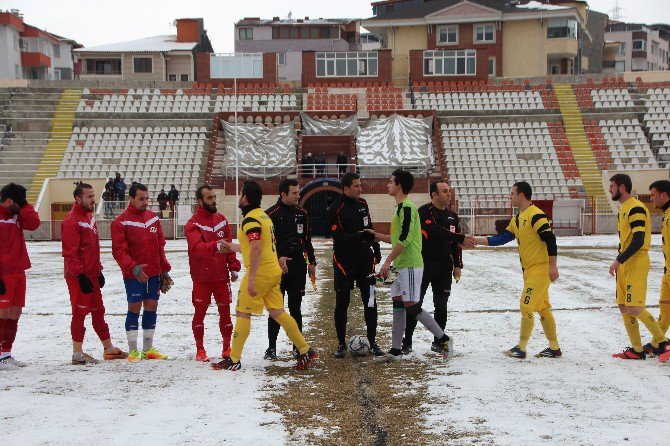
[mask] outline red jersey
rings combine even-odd
[[[96,279],[100,274],[103,268],[100,261],[100,249],[99,238],[96,221],[92,214],[82,206],[75,203],[67,217],[61,222],[62,242],[62,255],[64,259],[64,269],[65,277],[75,277],[84,272],[91,280]]]
[[[25,230],[33,231],[39,228],[41,222],[38,214],[29,203],[20,208],[19,213],[15,215],[10,212],[8,208],[0,206],[0,274],[10,274],[23,272],[31,267],[23,232]]]
[[[197,211],[186,224],[185,230],[188,246],[190,272],[193,282],[204,282],[229,281],[229,271],[240,271],[241,265],[234,253],[219,253],[218,248],[218,243],[223,240],[230,242],[231,238],[230,227],[226,218],[220,213],[211,213],[199,206]]]
[[[136,279],[131,270],[137,265],[144,265],[143,272],[150,277],[157,276],[164,272],[170,271],[171,267],[166,258],[164,249],[165,240],[159,218],[151,210],[140,211],[130,204],[125,211],[118,216],[111,225],[112,245],[113,256],[121,268],[124,279]]]

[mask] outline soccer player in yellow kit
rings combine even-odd
[[[534,324],[534,312],[539,313],[542,326],[550,346],[534,356],[538,357],[559,358],[562,354],[558,342],[555,321],[549,300],[549,285],[558,279],[557,254],[556,239],[546,214],[531,202],[532,188],[527,182],[517,182],[511,187],[510,199],[512,206],[518,208],[519,212],[510,222],[507,228],[502,234],[492,237],[467,237],[466,241],[477,245],[500,246],[517,238],[521,264],[523,270],[524,286],[520,301],[521,323],[519,344],[504,353],[508,356],[521,359],[526,358],[526,349]]]
[[[654,317],[646,309],[647,280],[650,267],[649,251],[651,236],[651,225],[649,212],[645,205],[631,195],[632,181],[627,174],[616,174],[610,178],[610,192],[613,201],[617,201],[621,204],[618,214],[619,254],[609,269],[610,274],[616,277],[616,301],[621,313],[627,333],[632,345],[621,353],[616,353],[611,356],[622,359],[643,360],[647,357],[643,348],[639,329],[638,320],[644,324],[653,336],[652,345],[658,355],[665,352],[669,345],[668,341]]]
[[[250,333],[251,314],[261,314],[265,307],[273,319],[280,324],[300,353],[294,368],[300,370],[306,369],[310,363],[318,357],[317,353],[309,346],[300,331],[296,322],[284,309],[283,296],[280,287],[282,272],[286,270],[286,264],[280,264],[276,252],[274,228],[271,220],[260,207],[262,196],[262,188],[255,182],[247,180],[242,188],[238,205],[242,211],[244,217],[238,235],[239,245],[222,241],[222,252],[233,251],[242,253],[246,273],[240,285],[236,310],[236,320],[233,335],[230,357],[225,357],[218,363],[211,365],[215,369],[239,370],[241,366],[240,359],[245,342]]]
[[[658,323],[664,335],[666,334],[670,325],[670,181],[666,180],[660,180],[651,184],[649,187],[652,203],[655,207],[663,211],[661,234],[662,234],[662,249],[664,256],[664,274],[661,280],[661,289],[659,301],[660,313]],[[650,342],[644,346],[645,353],[649,356],[653,356],[655,353],[653,344]],[[670,354],[664,354],[666,357],[659,357],[659,361],[670,359]]]

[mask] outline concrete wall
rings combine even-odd
[[[608,20],[608,15],[591,10],[588,12],[587,27],[591,36],[591,40],[583,31],[580,37],[580,46],[582,50],[582,55],[588,59],[588,65],[582,67],[582,73],[598,73],[602,72],[603,47],[605,40],[605,30]]]
[[[123,55],[122,60],[122,75],[125,80],[166,80],[164,62],[164,58],[162,54],[150,53],[146,54],[136,53],[128,53]],[[134,73],[134,58],[152,58],[152,73]]]
[[[45,184],[39,206],[37,210],[41,220],[45,221],[51,219],[51,203],[73,203],[74,201],[72,193],[75,187],[73,178],[63,179],[49,179]],[[106,179],[92,178],[80,178],[84,182],[92,185],[96,194],[96,202],[100,203]]]
[[[512,21],[503,23],[503,57],[504,61],[503,72],[503,77],[513,77],[544,76],[547,72],[547,58],[545,49],[546,39],[546,28],[540,26],[540,21]]]
[[[168,80],[170,75],[176,75],[176,80],[181,81],[181,75],[188,75],[188,81],[194,81],[192,70],[192,55],[190,53],[183,55],[168,55],[166,59],[166,75],[165,79]]]
[[[409,27],[400,27],[396,29],[395,33],[389,29],[388,42],[387,46],[392,52],[393,62],[392,75],[392,79],[395,85],[400,86],[409,85],[410,64],[409,55],[411,50],[418,50],[427,49],[427,30],[425,26],[411,26]]]
[[[0,25],[0,62],[0,79],[12,79],[21,78],[21,55],[17,45],[16,49],[14,45],[15,37],[17,40],[17,44],[18,46],[19,33],[15,28],[4,25]],[[18,76],[17,77],[16,68],[17,64],[19,68]]]

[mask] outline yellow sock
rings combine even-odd
[[[519,346],[522,351],[526,351],[526,348],[528,343],[533,329],[534,323],[534,316],[532,311],[522,310],[521,313],[522,318],[521,319],[520,335],[519,342]]]
[[[545,308],[539,312],[541,324],[545,333],[545,335],[549,342],[549,345],[552,350],[558,350],[559,346],[557,338],[557,333],[555,320],[552,312],[550,308]]]
[[[236,362],[240,360],[242,351],[245,343],[250,333],[251,322],[249,318],[239,317],[239,315],[236,319],[232,339],[231,351],[230,356],[233,361]]]
[[[302,354],[307,353],[310,347],[300,331],[298,326],[294,318],[285,311],[274,320],[283,328],[289,338],[299,351]]]
[[[622,314],[622,316],[627,333],[632,345],[633,349],[637,352],[642,352],[643,350],[641,338],[639,328],[636,317],[628,314]]]
[[[658,343],[663,342],[667,340],[657,321],[649,311],[645,309],[638,315],[637,314],[637,319],[641,321],[652,335],[653,337],[652,345],[655,347],[658,347]]]
[[[670,303],[660,303],[660,311],[658,324],[665,335],[670,327]]]

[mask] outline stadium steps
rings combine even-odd
[[[59,102],[51,124],[49,140],[45,149],[31,185],[28,190],[28,194],[27,198],[29,202],[35,203],[37,200],[45,179],[55,177],[59,168],[72,133],[73,124],[75,119],[75,114],[82,92],[81,90],[68,89],[61,93]]]
[[[585,192],[588,196],[592,196],[597,199],[605,197],[602,181],[601,169],[598,164],[585,130],[581,111],[571,84],[555,84],[554,89],[557,99],[566,131],[566,135],[578,170],[583,183]]]

